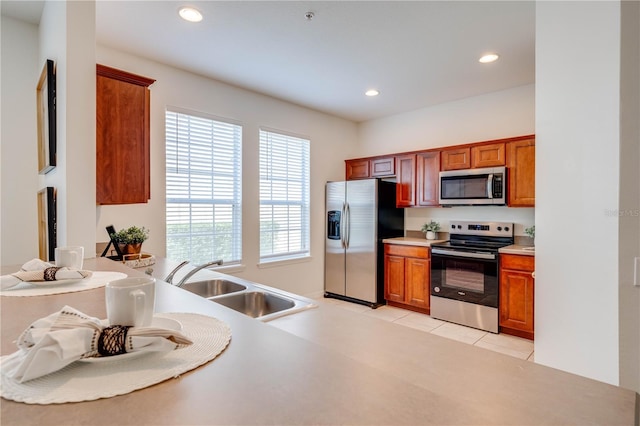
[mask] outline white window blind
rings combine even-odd
[[[226,264],[241,261],[241,152],[242,126],[211,119],[206,116],[167,110],[166,115],[166,241],[167,258],[175,260],[189,260],[198,265],[212,260],[223,259]]]
[[[264,130],[260,130],[260,258],[264,261],[270,261],[309,255],[309,198],[310,164],[309,156],[310,144],[308,140]]]

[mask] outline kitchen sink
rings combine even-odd
[[[244,285],[240,284],[224,279],[211,279],[209,280],[184,283],[182,288],[203,297],[208,298],[243,291],[248,288]]]
[[[308,309],[318,307],[310,299],[267,286],[224,274],[216,273],[216,277],[212,277],[206,280],[187,282],[183,284],[181,288],[202,297],[253,318],[266,322],[276,318],[296,313]]]
[[[293,300],[273,294],[259,291],[250,291],[218,298],[211,300],[213,301],[249,316],[255,318],[261,317],[290,309],[294,307],[295,303]]]

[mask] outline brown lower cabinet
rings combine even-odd
[[[384,295],[388,305],[399,307],[427,314],[431,313],[429,302],[430,296],[430,249],[426,247],[412,246],[393,244],[384,244]]]
[[[534,336],[534,286],[535,280],[533,275],[535,263],[535,257],[524,255],[500,254],[499,317],[499,329],[501,333],[509,334],[533,340]]]

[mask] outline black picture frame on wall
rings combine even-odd
[[[56,86],[55,65],[53,60],[47,59],[42,71],[37,87],[37,103],[38,147],[38,166],[39,174],[45,174],[52,170],[56,165],[56,150],[57,146],[56,141]]]
[[[38,191],[38,199],[37,203],[38,209],[38,225],[39,247],[39,259],[46,261],[55,259],[55,249],[57,245],[57,192],[55,187],[47,187]]]

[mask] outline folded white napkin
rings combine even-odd
[[[51,282],[51,284],[57,284],[54,282],[58,280],[77,279],[82,279],[92,277],[92,272],[87,270],[79,270],[66,267],[59,268],[52,264],[36,258],[24,264],[18,272],[8,275],[4,275],[0,277],[0,290],[8,289],[16,286],[24,281],[37,282]]]
[[[118,355],[123,353],[147,351],[169,351],[192,344],[191,340],[178,331],[154,327],[140,327],[104,326],[98,318],[90,317],[66,305],[62,310],[32,323],[19,337],[17,343],[19,351],[2,358],[0,365],[0,373],[22,383],[57,371],[77,360],[92,357]]]

